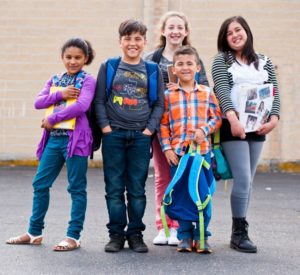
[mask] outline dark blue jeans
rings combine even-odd
[[[87,203],[87,192],[86,194],[87,181],[86,176],[88,164],[87,157],[73,155],[71,158],[66,159],[67,153],[67,147],[69,139],[67,136],[55,137],[50,136],[40,161],[38,169],[32,184],[34,188],[32,213],[28,232],[33,235],[41,235],[44,227],[44,219],[48,209],[50,198],[50,189],[65,163],[67,167],[67,175],[69,184],[67,188],[72,200],[71,207],[71,217],[67,231],[67,236],[76,239],[80,239],[80,234],[83,228]]]
[[[110,235],[114,234],[125,235],[139,234],[146,229],[142,220],[145,210],[146,204],[145,187],[145,183],[147,179],[150,156],[151,137],[145,135],[138,131],[116,129],[109,133],[103,135],[102,146],[104,173],[106,196],[106,200],[109,217],[109,222],[107,226]],[[127,205],[125,202],[125,190],[126,191]],[[127,232],[124,231],[127,225]]]

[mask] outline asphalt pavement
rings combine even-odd
[[[218,187],[213,199],[213,213],[210,229],[212,236],[209,241],[215,253],[208,255],[202,255],[195,253],[178,253],[174,247],[152,245],[152,239],[156,236],[154,201],[154,177],[153,172],[150,168],[147,184],[147,205],[144,221],[147,227],[143,237],[149,248],[149,253],[139,254],[130,250],[127,245],[121,252],[114,254],[104,252],[104,247],[108,239],[106,225],[108,218],[104,194],[103,170],[99,168],[88,169],[88,205],[85,226],[82,236],[82,248],[71,252],[53,252],[52,247],[64,238],[69,217],[70,203],[69,195],[66,190],[67,184],[65,168],[51,189],[51,200],[46,219],[43,244],[39,246],[19,245],[5,245],[5,240],[12,236],[18,235],[26,232],[31,209],[32,191],[31,182],[35,173],[36,167],[0,167],[0,232],[1,236],[0,245],[0,274],[44,274],[176,274],[285,274],[300,274],[300,174],[287,174],[277,173],[256,175],[250,208],[248,217],[250,237],[258,247],[258,254],[252,254],[240,253],[229,248],[229,243],[231,228],[231,218],[229,202],[231,183],[225,189],[224,182],[218,182]]]

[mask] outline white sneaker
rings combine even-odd
[[[168,243],[168,238],[166,237],[164,229],[160,229],[162,230],[159,230],[158,234],[153,240],[153,244],[156,245],[167,245]]]
[[[170,237],[168,239],[168,245],[173,246],[177,246],[179,242],[179,240],[177,238],[177,230],[175,228],[171,228],[170,231]]]

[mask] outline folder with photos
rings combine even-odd
[[[269,116],[271,111],[274,98],[274,92],[272,84],[262,84],[260,85],[243,85],[239,87],[239,92],[238,96],[239,104],[239,119],[244,126],[246,133],[250,132],[254,132],[258,130],[262,124],[266,122]]]

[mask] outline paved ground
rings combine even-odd
[[[22,233],[26,231],[31,208],[32,191],[31,182],[35,172],[35,168],[9,167],[0,167],[0,217],[1,221],[0,232],[1,236],[0,245],[0,274],[150,274],[286,274],[300,274],[300,174],[257,174],[255,181],[255,185],[248,219],[250,224],[250,235],[257,245],[259,250],[257,254],[247,254],[236,252],[228,247],[231,223],[229,200],[229,191],[224,190],[223,182],[219,182],[213,205],[213,216],[210,228],[213,234],[210,241],[214,251],[213,255],[184,254],[176,252],[174,247],[160,247],[152,245],[152,240],[156,233],[154,221],[154,195],[153,172],[150,170],[147,186],[148,201],[144,220],[147,226],[144,236],[150,251],[146,254],[137,254],[126,248],[118,254],[109,254],[104,252],[104,246],[108,239],[106,228],[107,216],[104,194],[103,172],[99,169],[90,169],[88,175],[89,184],[88,191],[89,197],[86,221],[82,239],[82,249],[67,253],[56,253],[51,250],[53,246],[64,237],[70,206],[70,200],[66,191],[66,171],[62,173],[52,189],[50,209],[47,214],[43,245],[37,247],[29,246],[9,246],[4,243],[5,239],[13,235]]]

